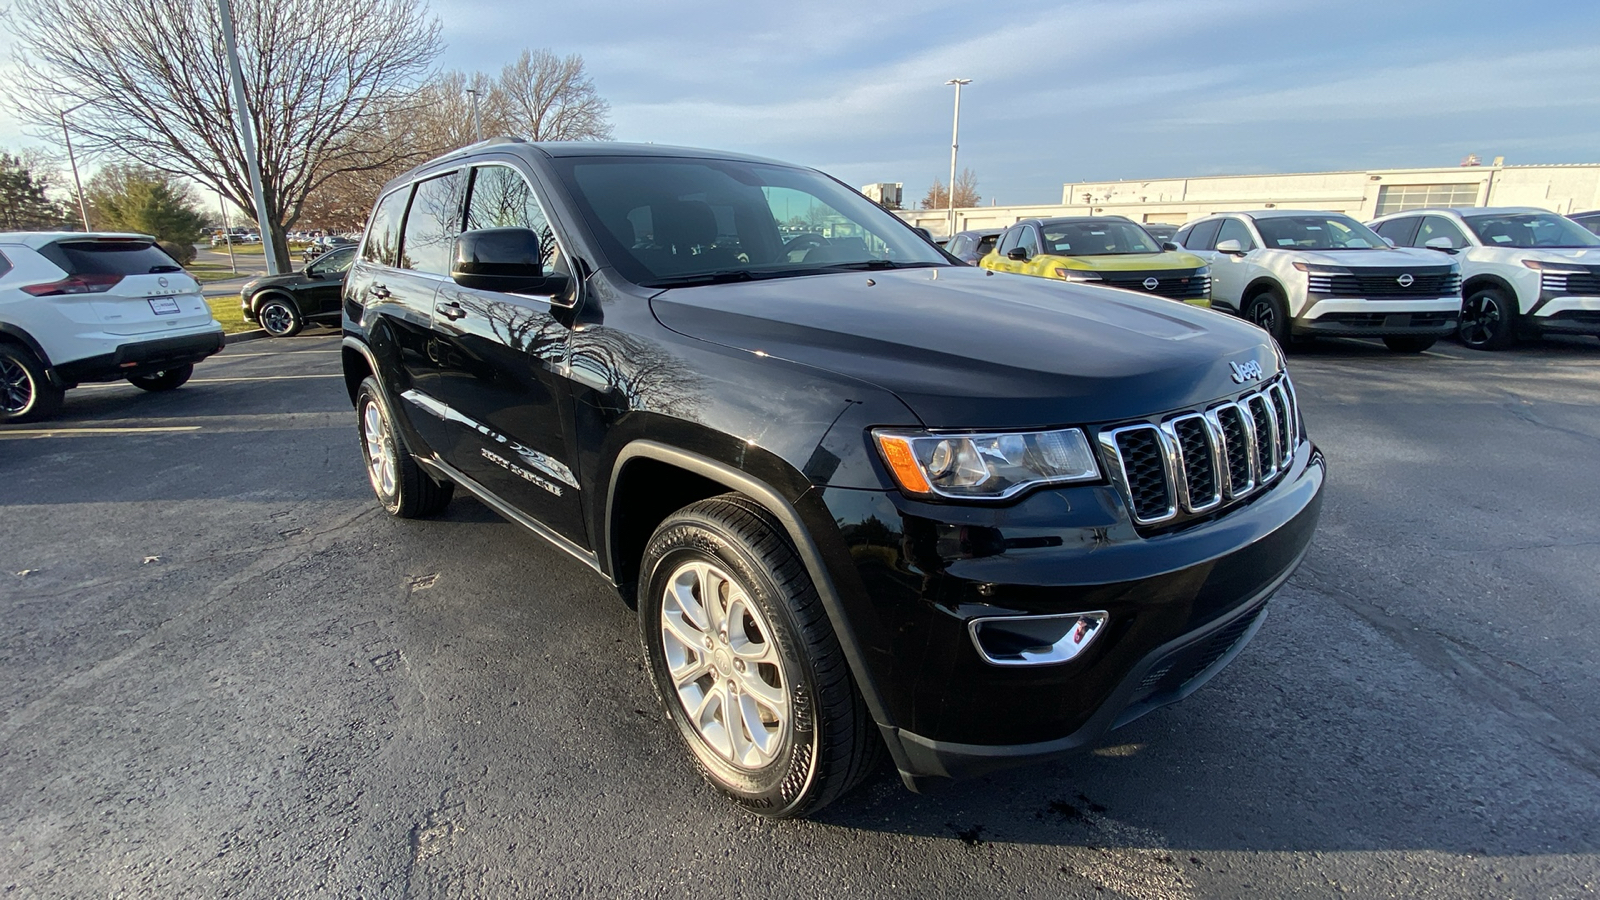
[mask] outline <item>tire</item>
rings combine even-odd
[[[1384,343],[1391,351],[1406,353],[1420,353],[1432,347],[1438,339],[1432,336],[1388,336],[1383,338]]]
[[[1266,331],[1270,334],[1280,347],[1286,348],[1290,345],[1289,319],[1286,302],[1275,290],[1267,289],[1256,294],[1243,304],[1242,317]]]
[[[423,518],[439,514],[453,497],[454,483],[436,481],[417,464],[403,438],[393,426],[393,416],[374,378],[369,376],[362,381],[357,394],[358,432],[369,481],[385,511],[398,518]]]
[[[185,384],[192,376],[194,368],[193,364],[183,364],[183,365],[154,372],[128,375],[127,380],[133,385],[147,391],[158,392],[173,390]]]
[[[38,420],[54,415],[61,407],[65,390],[50,383],[41,362],[27,349],[11,344],[0,343],[0,423],[17,423]]]
[[[1488,351],[1506,349],[1517,341],[1517,315],[1514,303],[1507,298],[1504,292],[1496,288],[1483,288],[1476,290],[1465,299],[1457,332],[1459,340],[1468,348]]]
[[[304,328],[305,322],[294,303],[280,296],[271,296],[258,308],[257,318],[263,329],[272,337],[291,337],[297,334]]]
[[[707,780],[751,812],[773,819],[809,815],[853,788],[870,772],[882,747],[813,583],[781,526],[759,505],[734,493],[694,503],[669,516],[651,536],[642,558],[638,610],[645,655],[661,702]],[[700,604],[708,585],[720,602]],[[739,713],[727,729],[730,708]]]

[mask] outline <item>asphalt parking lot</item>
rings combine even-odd
[[[1600,342],[1573,338],[1482,355],[1448,344],[1416,357],[1353,341],[1323,341],[1290,361],[1311,435],[1327,453],[1331,472],[1322,527],[1302,569],[1276,599],[1261,634],[1229,669],[1187,701],[1136,721],[1089,755],[912,795],[887,770],[810,822],[769,823],[741,814],[700,781],[662,716],[643,672],[632,615],[589,570],[462,496],[436,522],[398,522],[380,513],[364,480],[334,334],[316,329],[296,339],[242,343],[199,367],[188,387],[158,396],[122,384],[71,391],[59,420],[0,430],[0,891],[6,896],[721,896],[1110,897],[1588,897],[1600,892],[1600,602]]]

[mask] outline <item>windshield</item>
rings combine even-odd
[[[1388,243],[1365,226],[1346,216],[1307,215],[1297,216],[1255,218],[1254,223],[1267,248],[1294,250],[1322,250],[1387,249]]]
[[[1465,221],[1485,246],[1528,249],[1535,248],[1571,248],[1600,247],[1600,239],[1569,219],[1552,214],[1518,214],[1514,215],[1482,215],[1465,217]]]
[[[1051,223],[1043,223],[1044,246],[1041,252],[1046,254],[1070,256],[1109,255],[1161,252],[1159,247],[1152,237],[1138,225],[1131,222],[1110,220],[1098,221]]]
[[[653,287],[811,274],[844,270],[950,265],[948,258],[884,209],[818,172],[776,165],[693,158],[568,157],[552,160],[612,263],[629,281]]]

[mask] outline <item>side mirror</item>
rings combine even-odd
[[[1180,245],[1173,241],[1166,241],[1161,243],[1161,249],[1168,252],[1175,251],[1179,251],[1184,250]]]
[[[456,238],[454,259],[451,268],[452,281],[463,287],[479,290],[508,293],[559,293],[565,286],[565,278],[561,276],[546,276],[543,269],[540,238],[533,230],[522,228],[494,228],[464,232]]]
[[[1215,250],[1220,253],[1242,257],[1246,252],[1243,248],[1242,244],[1236,239],[1230,239],[1220,242],[1215,246]]]
[[[1383,239],[1385,243],[1388,247],[1393,248],[1397,246],[1396,241],[1392,238],[1385,236],[1384,235]]]
[[[1016,261],[1026,261],[1030,258],[1026,249],[1021,247],[1013,247],[1007,254],[1007,258]]]
[[[1424,245],[1427,249],[1432,249],[1454,255],[1457,251],[1449,237],[1442,236],[1427,240]]]

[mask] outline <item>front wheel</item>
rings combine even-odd
[[[280,297],[271,297],[258,309],[258,319],[262,327],[271,337],[291,337],[300,332],[304,326],[304,321],[294,304]]]
[[[60,407],[64,398],[64,390],[50,383],[43,366],[29,351],[15,345],[0,343],[0,423],[22,422],[40,419],[53,415]]]
[[[194,368],[192,363],[153,372],[129,375],[126,379],[133,385],[147,391],[158,392],[176,389],[188,381],[192,375]]]
[[[1388,336],[1383,338],[1384,343],[1391,351],[1407,353],[1420,353],[1432,347],[1438,339],[1432,336]]]
[[[693,504],[667,517],[648,541],[641,567],[639,610],[642,641],[657,690],[670,718],[708,781],[751,812],[777,819],[812,813],[855,786],[868,773],[880,744],[815,588],[783,529],[761,506],[732,493]]]
[[[1464,300],[1457,336],[1466,347],[1481,350],[1500,350],[1511,346],[1516,340],[1516,311],[1512,301],[1501,291],[1491,288],[1476,290]]]
[[[454,483],[436,481],[419,467],[393,425],[393,417],[374,378],[368,377],[362,381],[357,394],[357,408],[361,447],[371,487],[388,513],[401,518],[421,518],[437,514],[447,506],[453,494]]]
[[[1273,291],[1267,290],[1253,296],[1244,306],[1243,317],[1247,320],[1268,332],[1279,345],[1286,348],[1289,344],[1289,318],[1285,300]]]

